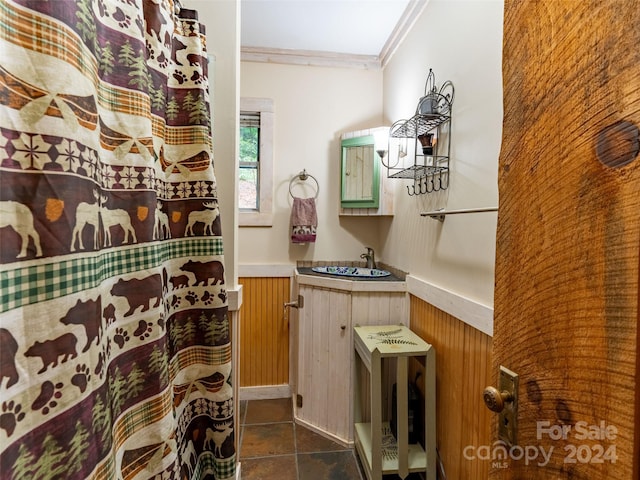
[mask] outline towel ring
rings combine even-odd
[[[316,178],[312,175],[307,173],[305,169],[297,175],[291,178],[289,185],[289,193],[293,199],[295,198],[292,192],[292,188],[294,181],[298,180],[303,182],[310,178],[315,182],[316,186],[316,195],[312,198],[317,199],[319,192],[319,184]]]

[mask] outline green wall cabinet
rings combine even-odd
[[[341,207],[345,209],[364,208],[378,208],[380,199],[380,170],[379,161],[374,150],[374,135],[368,135],[341,140]]]

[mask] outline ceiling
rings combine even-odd
[[[244,51],[303,51],[308,55],[314,52],[347,55],[380,57],[388,42],[394,35],[397,25],[403,21],[408,5],[416,0],[241,0],[241,46]]]

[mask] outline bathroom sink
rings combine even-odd
[[[312,267],[312,271],[318,273],[336,275],[340,276],[355,277],[375,278],[389,276],[390,272],[385,270],[359,267],[331,266],[320,266],[318,267]]]

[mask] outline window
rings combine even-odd
[[[273,101],[269,99],[255,98],[241,98],[240,102],[239,149],[239,196],[238,201],[240,226],[272,226],[273,170]]]
[[[238,204],[241,211],[260,211],[259,195],[260,187],[259,183],[260,165],[259,159],[260,147],[260,114],[255,112],[240,112],[240,143],[239,150],[240,154],[239,165],[239,200]]]

